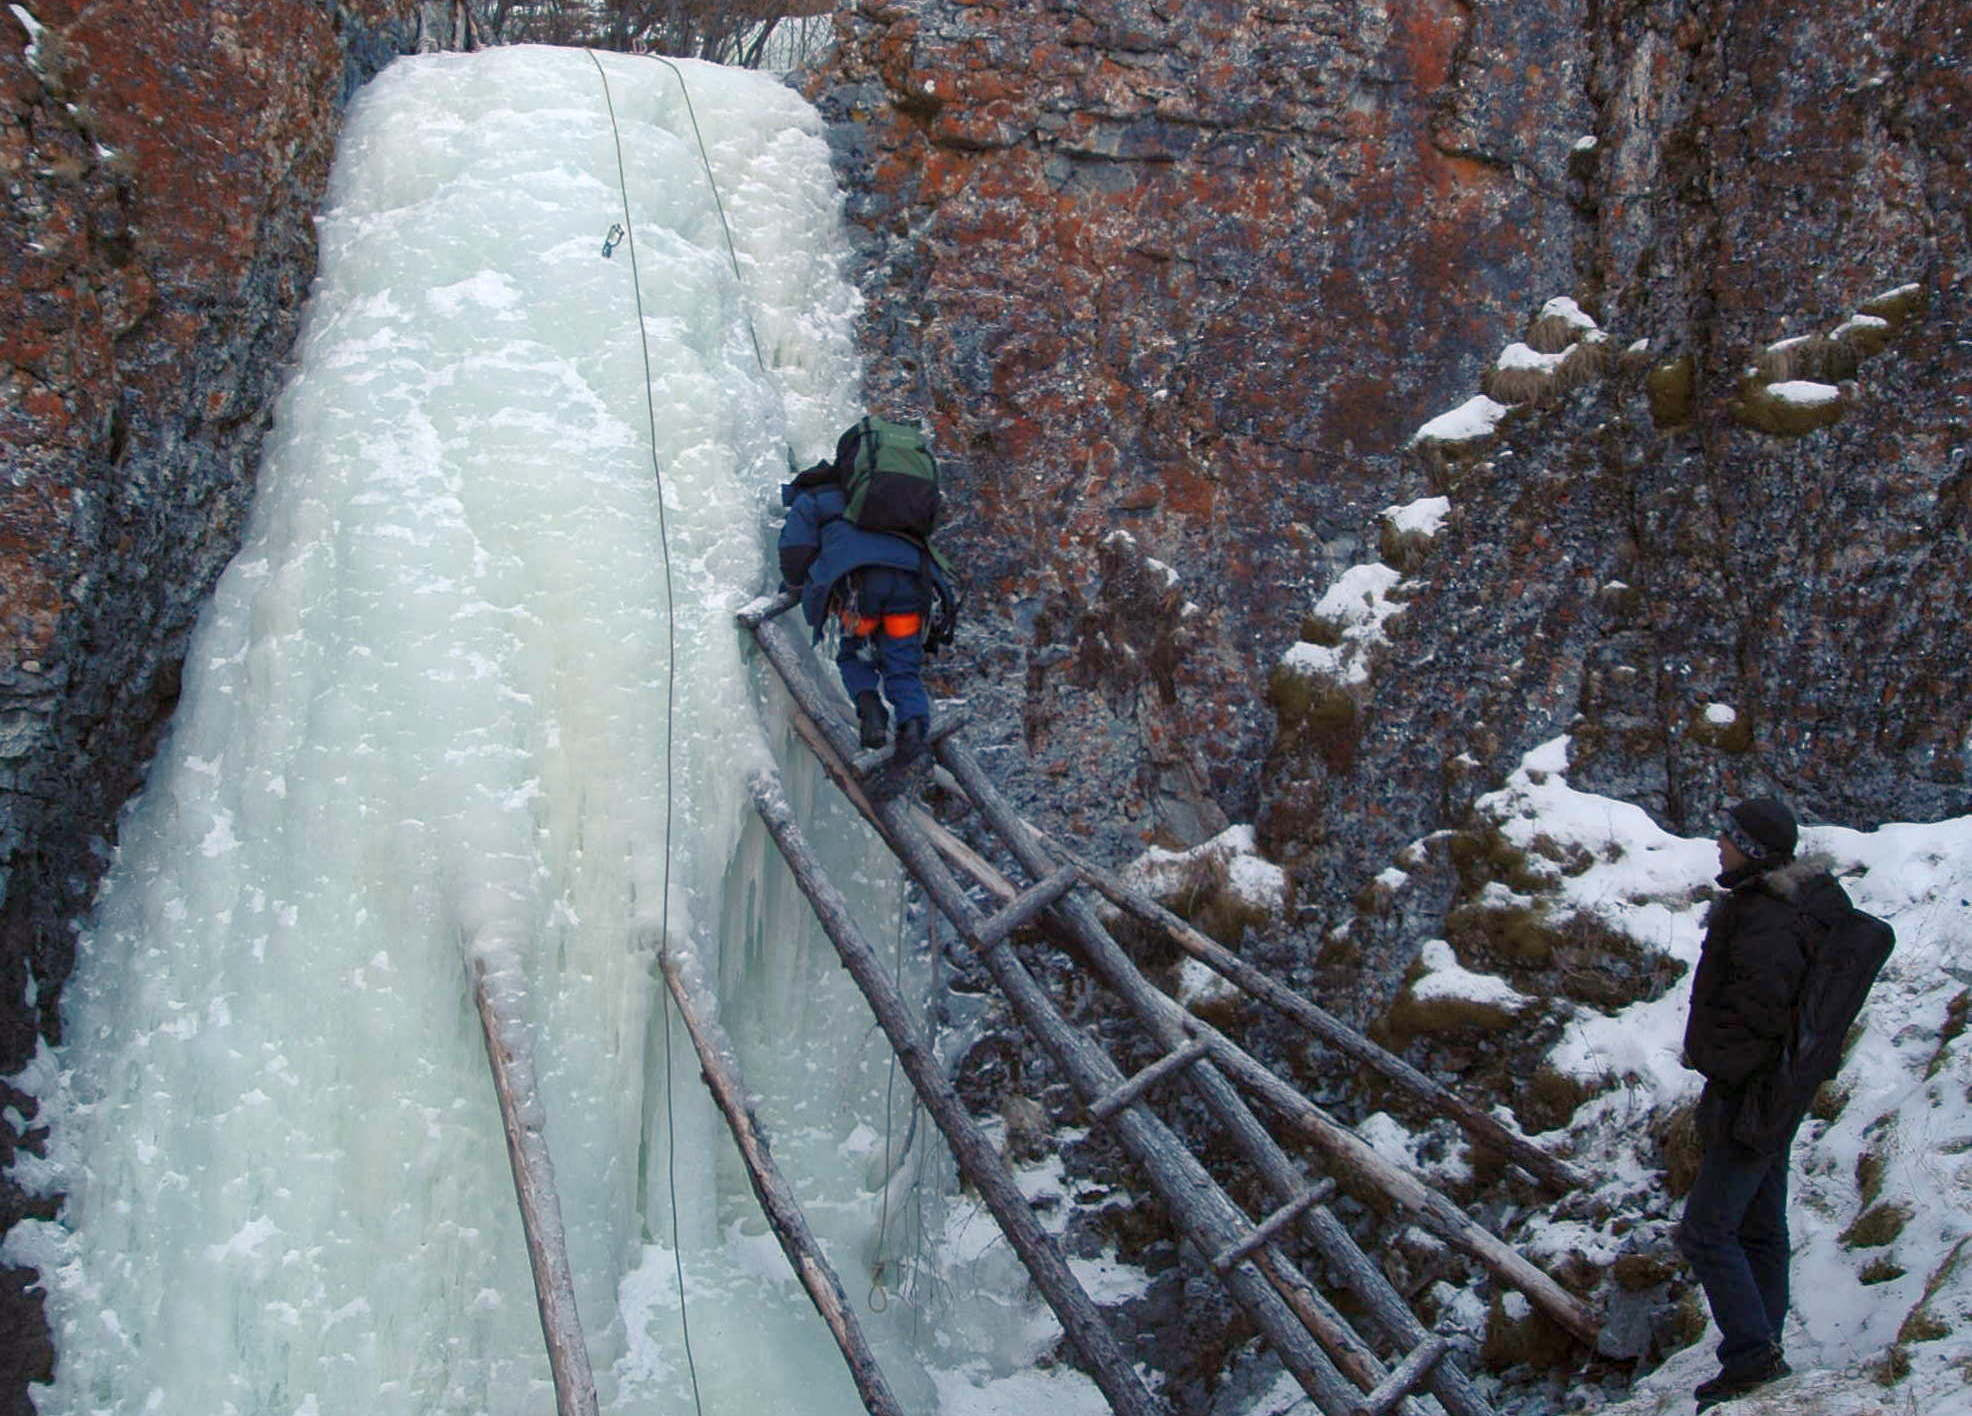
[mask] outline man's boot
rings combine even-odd
[[[1792,1369],[1787,1363],[1779,1346],[1775,1344],[1765,1353],[1731,1367],[1723,1368],[1718,1375],[1698,1385],[1693,1392],[1699,1412],[1752,1391],[1770,1382],[1791,1374]]]
[[[889,726],[887,712],[879,695],[875,691],[867,690],[855,695],[855,705],[858,719],[860,746],[866,749],[881,748],[888,738]]]
[[[928,724],[928,718],[914,717],[898,723],[897,740],[893,761],[897,768],[908,767],[925,753]]]

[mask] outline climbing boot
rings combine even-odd
[[[1698,1385],[1694,1390],[1697,1411],[1702,1413],[1717,1405],[1747,1394],[1775,1380],[1791,1374],[1791,1369],[1777,1345],[1769,1348],[1767,1352],[1744,1362],[1723,1368],[1718,1375]]]
[[[855,695],[855,705],[858,719],[860,746],[866,749],[881,748],[888,738],[889,726],[887,712],[881,699],[876,692],[867,690]]]
[[[896,767],[901,769],[909,766],[925,753],[928,725],[928,718],[914,717],[899,722],[897,732],[897,742],[893,760]]]

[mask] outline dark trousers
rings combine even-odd
[[[899,724],[914,718],[929,719],[931,705],[921,677],[924,654],[922,631],[896,638],[879,630],[867,636],[844,633],[835,656],[844,687],[852,697],[881,688]],[[849,597],[860,615],[878,617],[889,614],[925,614],[931,599],[922,577],[912,572],[884,567],[867,567],[856,574]]]
[[[1757,1153],[1733,1142],[1728,1135],[1737,1097],[1714,1084],[1708,1085],[1699,1107],[1699,1130],[1704,1145],[1699,1172],[1688,1197],[1676,1237],[1678,1247],[1695,1271],[1723,1337],[1717,1352],[1722,1367],[1730,1369],[1753,1362],[1780,1343],[1789,1299],[1789,1243],[1786,1208],[1791,1131],[1774,1153]]]

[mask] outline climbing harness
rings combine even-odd
[[[923,627],[923,617],[917,613],[888,613],[877,616],[864,615],[850,607],[837,607],[844,635],[867,639],[880,630],[886,638],[905,639],[915,637]]]

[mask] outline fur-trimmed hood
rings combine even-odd
[[[1800,856],[1787,863],[1757,875],[1740,888],[1762,889],[1780,899],[1798,903],[1806,887],[1818,877],[1832,874],[1833,857],[1821,852],[1811,852]]]

